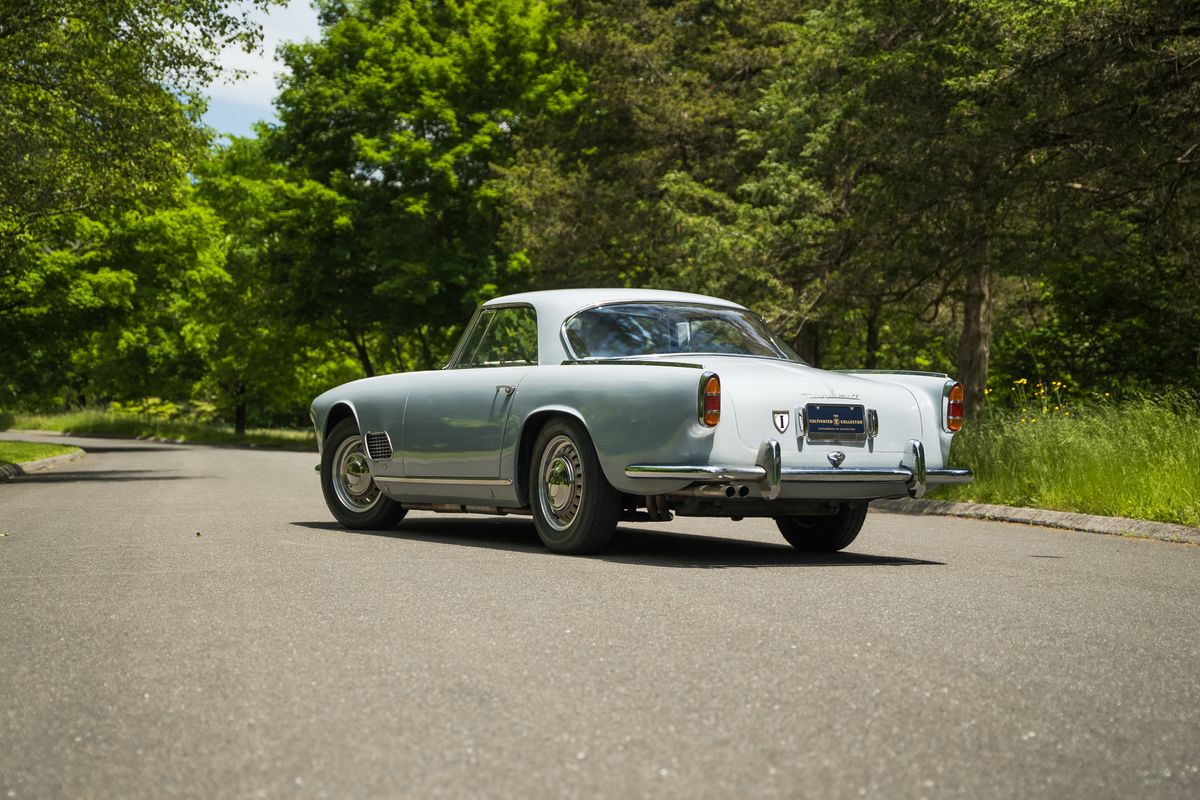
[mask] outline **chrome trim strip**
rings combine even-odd
[[[702,373],[698,386],[697,395],[698,408],[697,406],[698,421],[702,427],[707,428],[715,427],[715,425],[710,426],[705,422],[706,410],[707,384],[710,379],[715,377],[718,381],[718,388],[717,397],[720,398],[720,380],[717,373],[711,370],[707,370]],[[719,407],[717,415],[718,418],[717,425],[720,421],[720,411]]]
[[[658,366],[672,367],[690,369],[704,369],[701,364],[688,363],[663,360],[653,360],[648,357],[624,357],[604,358],[598,357],[575,360],[568,359],[561,362],[561,366],[592,365],[625,365]]]
[[[973,474],[971,470],[967,469],[929,469],[927,472],[927,480],[930,485],[957,484],[965,484],[970,483],[973,479]]]
[[[724,465],[631,465],[624,470],[627,478],[688,480],[697,483],[716,483],[740,481],[752,481],[769,486],[767,470],[763,466],[739,467]],[[890,468],[781,467],[779,477],[782,483],[828,482],[841,483],[915,483],[915,471],[912,466],[903,465]],[[924,485],[958,484],[969,483],[974,476],[969,469],[927,469],[925,473]],[[905,457],[910,462],[915,460],[912,451]]]
[[[907,370],[867,369],[832,369],[826,371],[850,374],[887,375],[898,375],[928,377],[937,377],[944,378],[948,377],[947,373],[929,371]]]
[[[481,486],[512,486],[512,479],[474,478],[424,477],[405,477],[375,476],[374,480],[381,483],[398,484],[464,485]]]
[[[927,490],[927,474],[925,450],[922,441],[915,439],[909,439],[907,447],[907,451],[900,465],[911,469],[911,479],[908,486],[908,492],[911,498],[921,498]]]
[[[631,465],[624,470],[627,478],[677,479],[703,483],[742,481],[767,481],[767,471],[762,467],[741,467],[714,465],[698,466],[681,466]],[[912,470],[906,467],[876,468],[781,467],[779,481],[784,482],[909,482],[913,476]]]
[[[624,470],[627,478],[671,479],[707,482],[757,481],[766,478],[766,471],[761,467],[743,467],[712,465],[630,465]]]
[[[782,480],[786,482],[835,482],[854,483],[861,482],[908,483],[912,478],[912,471],[906,467],[884,468],[831,468],[783,468]]]
[[[764,499],[773,500],[777,498],[780,492],[782,473],[781,447],[779,441],[773,438],[766,438],[761,443],[757,454],[756,465],[764,470],[765,476],[759,485]]]

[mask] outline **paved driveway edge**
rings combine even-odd
[[[871,506],[879,510],[905,514],[954,516],[1025,524],[1096,533],[1154,539],[1164,541],[1200,544],[1200,529],[1182,525],[1135,519],[1091,515],[1048,510],[973,503],[965,503],[920,499],[889,499],[873,501]]]
[[[83,449],[73,452],[38,460],[16,464],[0,464],[0,480],[6,480],[35,471],[47,468],[58,464],[77,460],[84,455]]]

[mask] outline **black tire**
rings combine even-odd
[[[540,431],[533,448],[529,468],[529,499],[535,526],[543,544],[552,551],[568,554],[587,554],[601,552],[611,540],[621,513],[621,496],[606,480],[589,437],[581,424],[572,419],[560,418],[551,421]]]
[[[326,503],[335,518],[347,528],[365,530],[380,530],[392,527],[403,518],[406,512],[400,505],[380,492],[369,471],[361,437],[354,419],[346,418],[333,427],[323,446],[321,469],[321,485]]]
[[[868,508],[867,502],[843,502],[836,514],[828,515],[776,517],[775,521],[783,537],[796,549],[807,552],[829,553],[839,551],[850,545],[856,538],[864,523]]]

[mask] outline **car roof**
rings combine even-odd
[[[745,308],[740,305],[724,299],[698,294],[665,290],[614,288],[589,288],[581,289],[541,290],[508,295],[495,298],[484,303],[484,307],[511,304],[528,304],[533,306],[540,315],[555,318],[560,322],[579,310],[600,304],[638,302],[661,302],[702,304],[734,308]]]

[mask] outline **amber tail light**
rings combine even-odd
[[[962,429],[965,415],[964,390],[962,384],[955,382],[946,386],[945,426],[947,431],[955,433]]]
[[[715,427],[720,420],[721,410],[721,389],[719,377],[715,373],[705,372],[701,378],[700,384],[698,413],[700,422],[707,427]]]

